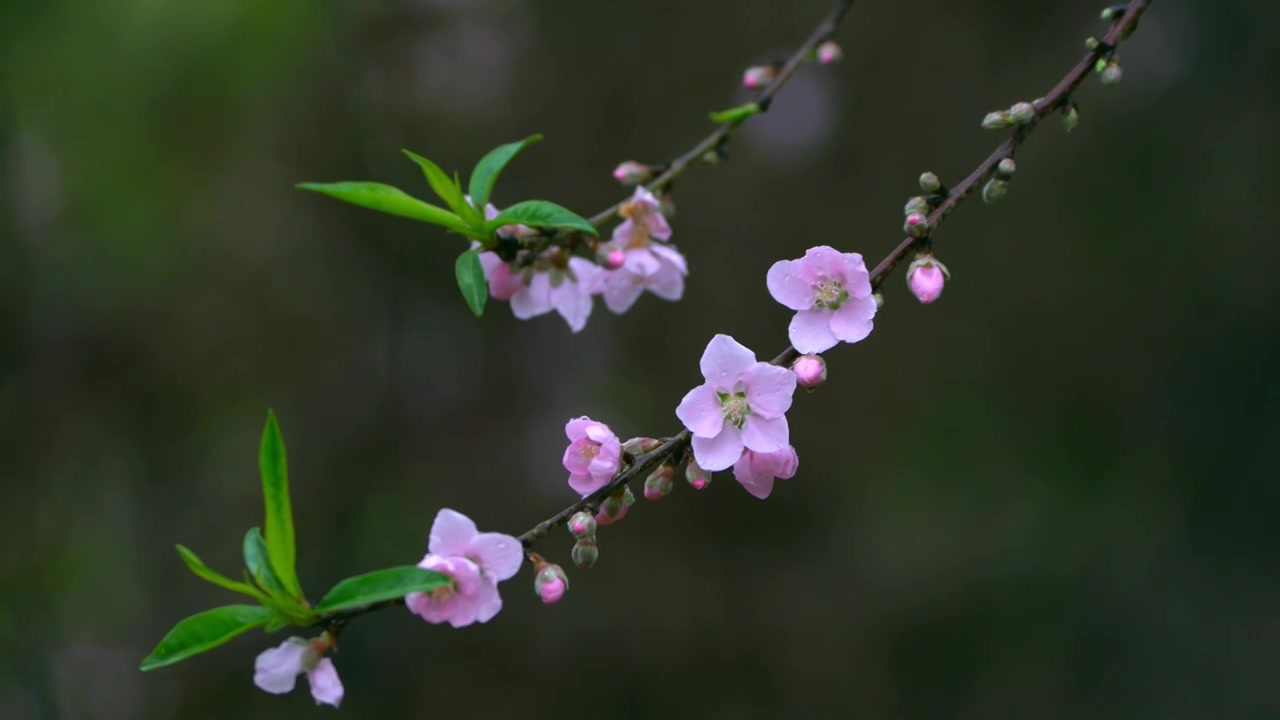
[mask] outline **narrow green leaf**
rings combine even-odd
[[[459,288],[470,309],[478,317],[482,316],[488,294],[487,282],[477,252],[473,250],[468,250],[459,255],[455,264],[455,273]]]
[[[140,669],[145,671],[171,664],[222,645],[234,637],[248,630],[268,623],[276,615],[272,609],[256,605],[230,605],[209,610],[186,618],[178,623],[140,664]]]
[[[460,216],[468,226],[483,225],[483,218],[477,211],[466,199],[456,178],[451,178],[438,166],[433,162],[408,150],[401,150],[404,154],[420,166],[428,182],[436,193],[456,215]]]
[[[301,599],[303,594],[296,572],[296,552],[293,519],[288,485],[286,451],[274,413],[269,411],[261,439],[259,461],[265,508],[265,542],[269,563],[284,590],[294,598]]]
[[[300,183],[295,187],[324,194],[349,203],[386,213],[438,225],[455,232],[461,232],[467,228],[467,224],[455,214],[447,210],[415,198],[392,186],[380,183],[363,181],[349,181],[333,183]]]
[[[486,224],[486,230],[491,233],[502,225],[519,224],[534,227],[564,228],[580,231],[594,236],[598,234],[596,228],[586,219],[561,206],[543,200],[528,200],[507,207],[497,217]]]
[[[748,118],[760,112],[761,108],[759,104],[754,102],[744,104],[721,111],[710,113],[710,119],[714,122],[720,124],[730,123],[735,126],[741,123]]]
[[[209,568],[190,550],[183,545],[179,544],[175,546],[181,557],[189,569],[197,576],[211,583],[232,591],[250,596],[260,600],[263,598],[263,594],[251,585],[230,579]]]
[[[402,566],[376,571],[345,579],[335,585],[314,608],[318,612],[330,612],[358,607],[381,601],[402,597],[410,592],[427,591],[446,586],[451,582],[449,577],[440,573],[413,566]]]
[[[243,551],[245,564],[252,578],[268,595],[274,598],[286,598],[289,594],[284,585],[272,567],[266,542],[259,528],[255,527],[247,531],[243,544]]]
[[[475,207],[482,210],[489,199],[497,178],[502,169],[524,148],[542,139],[539,133],[516,142],[505,144],[493,149],[480,160],[472,171],[469,183],[469,194]]]

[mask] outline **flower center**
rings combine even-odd
[[[593,442],[588,442],[579,446],[578,453],[584,463],[590,464],[598,455],[601,449],[601,444]]]
[[[816,295],[814,302],[814,307],[831,310],[836,310],[849,298],[849,294],[843,287],[842,283],[824,278],[813,285]]]
[[[427,595],[434,604],[443,604],[452,598],[456,592],[456,586],[452,581],[450,584],[428,591]]]
[[[747,417],[752,413],[744,393],[718,393],[722,406],[722,411],[725,421],[737,428],[741,429]]]
[[[619,210],[619,215],[632,221],[633,229],[624,249],[642,248],[648,245],[650,234],[647,218],[650,208],[647,204],[629,201],[623,203]]]

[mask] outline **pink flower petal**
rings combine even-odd
[[[752,467],[750,451],[746,451],[734,465],[733,470],[735,478],[750,494],[760,499],[766,499],[770,494],[774,485],[774,476],[767,473],[756,473]]]
[[[730,426],[725,426],[721,433],[713,437],[707,437],[695,435],[692,441],[692,447],[699,466],[708,471],[719,471],[730,467],[739,457],[743,450],[743,440],[741,434],[737,428]]]
[[[789,445],[789,428],[785,415],[774,418],[766,418],[753,414],[745,420],[741,433],[742,442],[747,448],[758,453],[769,453],[777,451]]]
[[[647,221],[651,237],[658,240],[664,241],[669,240],[672,234],[671,228],[665,216],[661,213],[659,209],[654,209],[647,217]]]
[[[873,319],[876,313],[876,305],[874,299],[868,296],[862,299],[851,298],[846,302],[830,316],[829,325],[831,331],[838,340],[850,343],[861,341],[869,335],[873,328]]]
[[[667,262],[676,267],[681,275],[687,274],[687,266],[685,257],[673,246],[655,244],[648,247],[651,252],[661,260]]]
[[[807,250],[805,256],[799,261],[806,269],[808,273],[817,278],[824,278],[837,281],[843,281],[846,267],[844,254],[829,246],[817,246]]]
[[[645,288],[643,279],[622,269],[608,272],[605,280],[602,293],[606,307],[615,314],[621,314],[627,311],[633,305],[643,292]]]
[[[518,571],[524,559],[523,547],[517,538],[502,533],[490,532],[480,534],[471,540],[470,547],[467,556],[478,564],[488,576],[498,581],[509,579]]]
[[[534,273],[528,285],[524,287],[511,296],[510,303],[513,315],[519,319],[526,320],[549,312],[552,308],[550,293],[550,280],[547,273],[543,272]]]
[[[820,353],[833,347],[838,341],[830,327],[831,312],[824,310],[801,310],[794,317],[789,327],[789,339],[795,349],[802,353]]]
[[[496,584],[490,583],[481,587],[474,598],[475,622],[485,623],[494,617],[501,610],[503,605]]]
[[[308,641],[298,637],[290,637],[277,647],[266,650],[259,654],[255,660],[254,684],[261,689],[272,694],[281,694],[289,692],[295,687],[297,676],[305,670],[305,664],[315,655]]]
[[[766,363],[757,363],[747,370],[742,376],[746,391],[746,398],[753,415],[768,418],[780,417],[791,407],[793,395],[797,384],[797,377],[791,370]]]
[[[442,556],[460,556],[464,554],[473,538],[477,535],[478,531],[473,521],[461,513],[446,508],[439,511],[431,528],[428,548],[430,553]]]
[[[708,344],[700,361],[700,368],[703,375],[714,389],[722,391],[733,390],[742,373],[757,361],[754,353],[728,335],[717,334]]]
[[[862,256],[857,253],[843,253],[843,285],[851,297],[860,299],[869,297],[872,292],[870,281],[870,277]]]
[[[591,475],[584,473],[571,473],[568,479],[568,483],[573,490],[584,497],[594,492],[605,485],[607,481],[599,480]]]
[[[697,437],[712,437],[720,434],[724,425],[724,418],[721,404],[710,382],[694,388],[685,395],[676,410],[677,418]]]
[[[766,285],[773,298],[782,305],[793,310],[805,310],[813,307],[815,292],[810,281],[805,278],[801,270],[801,261],[783,260],[775,263],[767,273]]]
[[[344,696],[344,689],[335,666],[330,658],[323,658],[307,673],[312,695],[317,704],[327,704],[338,708]]]
[[[671,263],[664,261],[660,269],[650,280],[649,289],[654,295],[669,301],[677,301],[682,298],[684,287],[684,272]]]
[[[626,219],[613,229],[611,237],[612,242],[624,247],[630,245],[636,230],[636,224],[630,219]]]

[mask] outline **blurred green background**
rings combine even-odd
[[[957,182],[998,142],[976,125],[985,112],[1045,93],[1081,55],[1084,37],[1104,33],[1094,2],[859,1],[839,35],[847,57],[833,68],[806,67],[767,114],[746,126],[719,168],[695,168],[676,186],[675,238],[692,269],[682,304],[645,297],[622,318],[598,304],[586,331],[574,336],[556,315],[519,323],[502,302],[475,321],[452,283],[459,238],[292,189],[301,180],[376,179],[428,194],[404,147],[465,171],[489,147],[539,131],[547,136],[506,170],[495,202],[542,196],[589,215],[624,196],[608,175],[621,159],[667,160],[710,130],[705,113],[744,100],[740,70],[791,50],[828,9],[827,1],[602,3],[583,0],[398,0],[315,2],[0,1],[0,454],[5,491],[0,556],[0,718],[276,718],[325,716],[304,690],[274,698],[251,685],[254,655],[284,638],[252,632],[211,653],[144,675],[135,666],[178,618],[234,598],[188,574],[171,546],[186,543],[215,568],[234,572],[244,529],[262,522],[255,449],[267,407],[277,411],[289,447],[302,579],[313,595],[350,573],[419,560],[436,510],[459,508],[487,529],[518,533],[573,500],[560,464],[565,420],[586,413],[627,436],[669,434],[707,339],[724,331],[768,357],[783,347],[789,314],[764,289],[766,268],[820,243],[866,254],[870,266],[901,239],[901,207],[923,169]],[[684,488],[601,532],[601,561],[554,607],[537,602],[528,569],[502,588],[507,608],[489,624],[455,632],[392,609],[357,621],[341,639],[345,717],[584,717],[1147,718],[1274,717],[1280,714],[1280,575],[1275,458],[1280,442],[1280,330],[1275,232],[1276,3],[1157,0],[1121,56],[1126,76],[1117,88],[1083,87],[1080,127],[1069,136],[1051,121],[1024,145],[1009,196],[997,206],[966,203],[936,237],[953,279],[939,304],[918,306],[895,275],[872,337],[828,353],[831,381],[790,413],[801,470],[760,503],[724,474],[702,494]],[[559,532],[537,549],[568,566],[569,536]]]

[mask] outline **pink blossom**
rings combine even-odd
[[[628,310],[646,289],[664,300],[679,301],[683,294],[687,265],[681,253],[673,247],[659,244],[651,244],[645,247],[625,249],[621,267],[615,270],[598,273],[598,289],[610,311],[620,314]]]
[[[797,312],[789,326],[789,337],[793,346],[802,353],[819,353],[831,348],[838,342],[859,342],[871,332],[876,309],[868,274],[861,255],[854,253],[841,253],[828,246],[809,248],[802,259],[776,262],[767,273],[767,287],[776,301]]]
[[[660,203],[651,192],[641,186],[635,188],[632,199],[621,204],[618,212],[625,220],[613,229],[612,241],[625,249],[645,246],[650,239],[665,241],[670,239],[672,231],[661,210]]]
[[[810,390],[824,383],[827,378],[827,370],[824,358],[818,355],[803,355],[792,364],[792,369],[796,374],[799,385]]]
[[[264,691],[275,694],[289,693],[295,687],[297,676],[306,672],[313,697],[318,704],[327,704],[338,707],[343,697],[344,689],[332,660],[321,656],[323,651],[328,649],[329,643],[328,637],[323,635],[314,641],[309,641],[299,637],[290,637],[277,647],[266,650],[259,654],[255,661],[254,683]],[[324,647],[318,650],[317,645]]]
[[[762,453],[746,450],[734,465],[733,470],[735,477],[748,492],[757,498],[764,499],[769,496],[773,488],[775,478],[787,479],[793,477],[798,467],[798,458],[793,447],[787,446],[777,451],[769,453]]]
[[[588,495],[607,484],[617,472],[621,457],[621,442],[608,426],[584,416],[569,421],[564,428],[570,443],[563,455],[563,465],[570,473],[568,484],[582,496]]]
[[[433,623],[449,622],[455,629],[477,622],[485,623],[500,611],[502,603],[497,587],[497,582],[511,578],[517,571],[525,557],[519,539],[500,533],[480,533],[471,518],[450,509],[441,509],[437,515],[431,529],[428,552],[418,566],[445,574],[454,581],[448,586],[425,592],[413,592],[404,597],[410,611]]]
[[[907,274],[907,280],[908,286],[913,295],[923,304],[929,304],[937,300],[940,296],[950,275],[946,266],[936,260],[929,254],[916,259],[909,267]]]
[[[744,86],[748,89],[757,89],[762,88],[773,81],[777,75],[777,71],[774,67],[767,65],[749,67],[744,71],[742,81]]]
[[[707,382],[688,392],[676,410],[677,416],[693,434],[692,447],[699,466],[709,472],[726,469],[737,461],[745,448],[759,452],[774,452],[788,446],[789,430],[785,413],[790,407],[797,377],[789,370],[756,360],[754,353],[727,335],[719,334],[710,341],[700,361],[700,369]]]
[[[535,579],[535,590],[545,604],[553,604],[559,601],[564,595],[568,588],[568,579],[562,568],[557,564],[544,563],[537,572]]]

